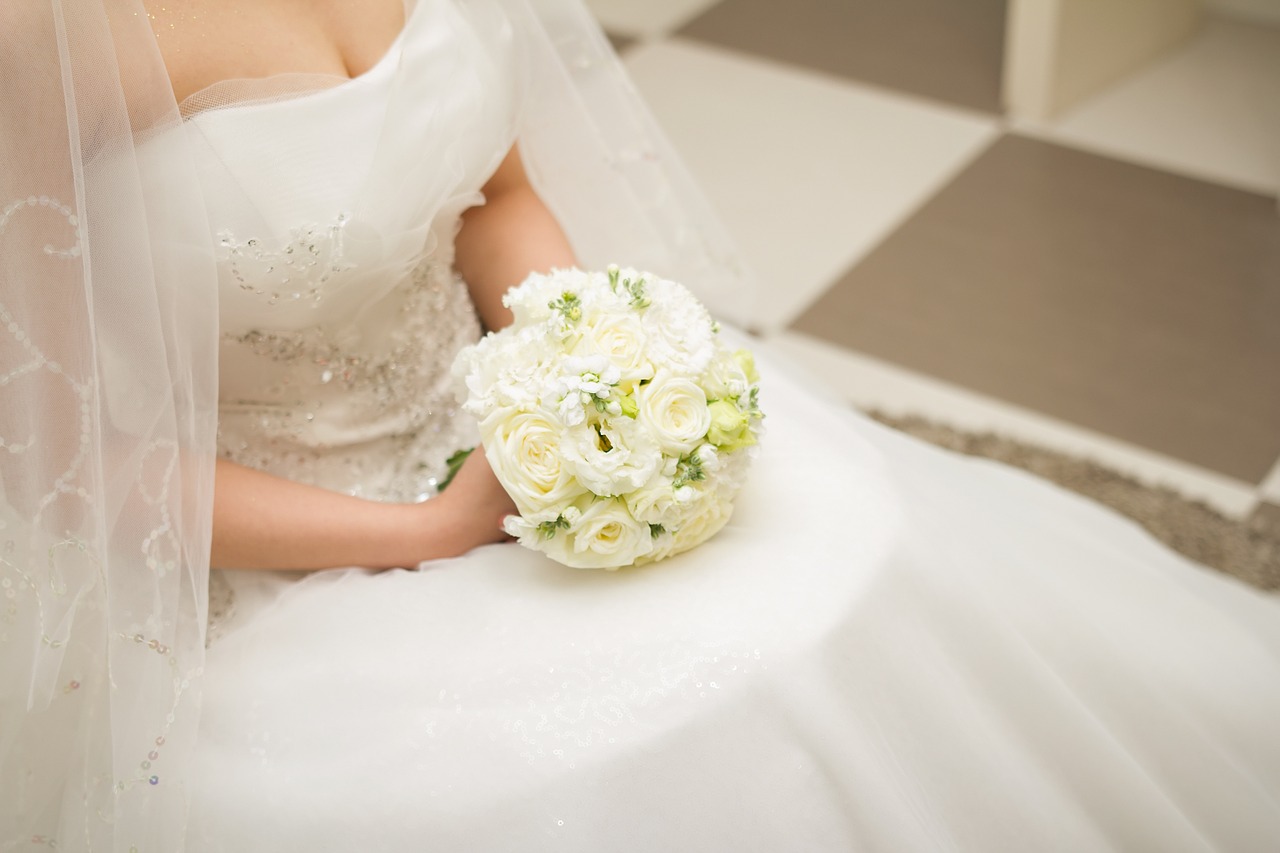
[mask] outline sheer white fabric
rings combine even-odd
[[[571,572],[512,546],[493,546],[413,572],[326,572],[307,577],[226,572],[236,605],[207,661],[207,701],[197,753],[190,845],[194,850],[445,849],[1148,849],[1247,848],[1279,831],[1280,742],[1265,721],[1280,708],[1280,623],[1276,604],[1198,571],[1108,513],[1014,472],[954,459],[832,409],[760,352],[769,429],[752,482],[729,526],[707,545],[670,563],[613,575]],[[191,122],[209,148],[198,154],[214,231],[245,232],[223,186],[242,186],[283,210],[278,239],[257,246],[273,259],[300,223],[325,221],[351,197],[372,207],[364,153],[379,144],[378,166],[398,174],[415,146],[398,153],[360,118],[398,90],[386,65],[362,79],[266,108],[228,109]],[[237,352],[223,343],[223,424],[239,424],[232,387],[261,396],[277,383],[291,395],[237,427],[246,445],[286,476],[375,490],[413,481],[403,468],[402,437],[425,431],[411,458],[448,455],[457,437],[414,421],[411,399],[432,399],[425,389],[397,399],[405,375],[339,383],[332,361],[289,357],[288,383],[265,371],[282,361],[276,349]],[[395,66],[405,83],[432,92],[432,118],[477,157],[456,159],[432,217],[427,265],[449,258],[457,209],[477,191],[512,138],[501,67],[474,37],[504,29],[423,0],[411,16]],[[432,340],[422,376],[444,371],[469,324],[447,307],[431,314],[341,307],[344,276],[397,267],[394,244],[366,222],[367,239],[387,249],[322,283],[319,300],[272,298],[267,268],[220,256],[224,328],[315,325],[349,361],[381,363],[364,340],[391,341],[400,328]],[[355,472],[314,469],[306,452],[269,430],[285,422],[295,442],[358,466]],[[622,253],[643,230],[641,197],[621,195]],[[402,209],[376,226],[397,234],[421,212]],[[575,128],[527,108],[520,141],[529,123]],[[364,286],[370,293],[397,293],[381,272]],[[462,284],[442,276],[431,285],[460,298]],[[399,126],[429,146],[433,135],[403,119]],[[357,205],[346,229],[365,221]]]
[[[729,526],[705,547],[658,566],[615,574],[573,573],[513,546],[491,546],[420,571],[216,574],[237,596],[207,657],[202,648],[207,571],[210,460],[218,452],[296,478],[386,499],[424,496],[466,427],[449,414],[442,383],[452,351],[478,333],[461,284],[448,271],[457,218],[517,136],[537,183],[589,264],[621,259],[687,280],[723,315],[742,302],[741,271],[577,3],[417,0],[388,56],[355,81],[300,77],[214,87],[177,108],[139,4],[22,0],[0,11],[0,205],[0,668],[0,849],[226,850],[617,849],[1260,849],[1280,834],[1280,609],[1274,601],[1187,563],[1120,518],[1027,476],[924,447],[830,406],[761,351],[769,432],[753,480]]]
[[[185,831],[187,767],[198,718],[202,666],[216,395],[214,262],[204,207],[177,128],[179,119],[147,20],[116,4],[17,0],[0,10],[0,294],[0,725],[0,848],[55,845],[64,850],[180,849]],[[150,161],[136,155],[143,140],[167,155]]]
[[[195,737],[203,658],[212,472],[217,412],[217,262],[225,246],[211,235],[196,163],[202,140],[186,134],[144,6],[137,0],[10,0],[0,12],[0,293],[0,846],[57,844],[61,849],[181,849],[188,791],[186,761]],[[430,251],[437,209],[457,181],[461,160],[500,152],[463,150],[452,128],[438,123],[430,95],[394,74],[374,163],[428,126],[445,159],[390,157],[397,166],[368,176],[365,215],[415,225],[399,234],[380,227],[401,264],[422,261]],[[512,2],[509,22],[496,5],[474,4],[466,11],[485,39],[507,37],[511,51],[471,50],[465,64],[431,71],[452,79],[477,74],[473,59],[519,64],[530,73],[506,78],[513,104],[527,84],[576,104],[577,125],[599,141],[591,156],[603,163],[616,156],[589,119],[593,100],[617,98],[603,90],[584,100],[574,93],[582,81],[534,61],[558,61],[550,45],[600,44],[574,3],[549,2],[541,14],[570,7],[560,24],[543,25],[534,11]],[[257,84],[231,83],[201,92],[183,106],[191,115],[246,100],[277,102],[338,85],[332,78],[286,75]],[[709,267],[700,241],[684,226],[681,248],[653,253],[656,268]],[[253,229],[263,240],[308,236],[264,217]],[[365,270],[367,281],[402,282],[405,270]],[[358,254],[362,237],[353,226],[346,247]],[[561,175],[552,145],[547,172]],[[591,189],[608,197],[616,180]],[[657,221],[647,234],[673,234]]]

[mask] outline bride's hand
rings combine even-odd
[[[434,502],[442,502],[448,506],[450,523],[458,526],[456,530],[464,551],[483,544],[502,541],[509,538],[502,528],[503,519],[508,515],[517,514],[518,510],[492,471],[482,447],[477,447],[468,457],[446,489]]]

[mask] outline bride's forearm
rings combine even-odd
[[[450,517],[452,507],[438,499],[415,505],[378,503],[286,480],[224,460],[216,461],[211,564],[217,568],[314,569],[354,566],[372,568],[411,567],[424,560],[459,554],[475,544],[464,541],[466,530]]]
[[[542,272],[574,266],[576,261],[572,248],[555,218],[534,191],[523,169],[517,149],[513,148],[484,189],[486,203],[466,211],[456,242],[455,266],[467,282],[481,318],[488,329],[499,329],[511,323],[511,314],[501,303],[502,296],[511,287],[519,283],[532,271]]]

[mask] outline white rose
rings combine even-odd
[[[706,395],[698,385],[691,380],[660,372],[653,380],[638,391],[639,419],[654,436],[664,451],[676,456],[683,456],[703,442],[711,423]]]
[[[654,524],[671,525],[678,517],[678,510],[674,485],[670,476],[664,476],[659,471],[644,486],[629,493],[624,498],[628,509],[635,518],[645,523]]]
[[[561,452],[572,468],[575,477],[587,489],[598,495],[607,496],[623,495],[640,487],[650,479],[663,461],[662,453],[650,434],[630,418],[620,416],[612,419],[583,423],[564,432]]]
[[[512,413],[504,410],[496,412],[481,424],[481,433],[486,455],[495,474],[523,515],[531,516],[543,513],[550,508],[562,506],[586,491],[573,477],[571,468],[565,465],[561,451],[562,426],[541,411]]]
[[[731,503],[720,499],[713,493],[709,492],[677,530],[669,531],[672,535],[664,537],[653,551],[646,556],[646,561],[659,560],[683,552],[703,543],[722,529],[731,517],[733,508]]]
[[[586,329],[576,351],[582,355],[597,354],[607,359],[620,373],[621,380],[633,383],[652,378],[655,369],[647,357],[647,337],[639,319],[632,314],[607,313],[601,316]]]
[[[566,563],[575,568],[599,568],[612,569],[633,564],[637,560],[650,554],[654,548],[654,539],[649,525],[633,519],[622,500],[598,500],[586,508],[567,533]]]

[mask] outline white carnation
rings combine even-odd
[[[585,488],[598,495],[610,496],[623,495],[640,487],[651,478],[663,460],[660,449],[649,433],[630,418],[618,417],[611,419],[587,422],[565,430],[561,437],[561,452],[573,469],[578,480]]]

